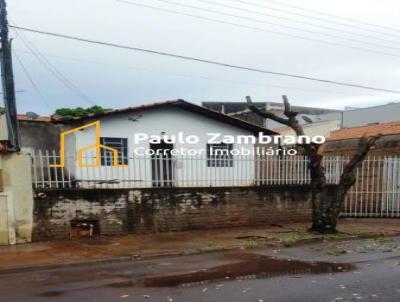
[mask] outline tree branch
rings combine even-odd
[[[283,95],[284,108],[284,112],[285,116],[289,118],[289,120],[295,118],[298,114],[298,112],[295,112],[291,110],[291,106],[288,99],[286,95]]]
[[[377,135],[368,137],[364,136],[359,140],[357,151],[353,157],[345,167],[341,176],[340,179],[339,185],[345,188],[349,188],[355,183],[356,179],[355,175],[355,171],[363,161],[372,147],[374,147],[377,141],[381,138],[382,134]]]
[[[279,123],[289,126],[295,132],[297,136],[301,136],[305,134],[303,128],[298,121],[296,117],[298,113],[291,110],[291,106],[287,97],[288,96],[283,95],[284,111],[284,115],[288,118],[283,118],[278,116],[267,110],[265,112],[256,107],[252,102],[251,97],[247,95],[246,99],[250,110],[259,115],[265,118],[271,119]],[[309,166],[312,178],[317,186],[320,187],[324,186],[326,182],[324,171],[324,167],[322,165],[322,156],[318,154],[319,145],[313,144],[305,144],[301,146],[304,148],[305,153],[309,159]]]
[[[273,120],[277,122],[285,125],[290,126],[289,121],[288,119],[285,119],[278,116],[266,110],[265,112],[261,110],[256,106],[254,104],[252,101],[250,96],[246,96],[247,103],[250,110],[259,115],[265,118],[268,118]]]

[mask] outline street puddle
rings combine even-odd
[[[222,265],[207,269],[182,274],[154,276],[147,277],[137,280],[130,280],[111,284],[112,287],[128,287],[132,286],[149,287],[166,287],[185,286],[221,280],[246,279],[268,278],[285,275],[319,274],[328,273],[336,273],[350,271],[355,268],[350,264],[328,263],[330,262],[309,262],[294,260],[280,259],[276,259],[266,256],[250,254],[241,254],[240,261],[229,264]]]
[[[46,297],[58,297],[63,295],[65,293],[62,291],[47,291],[49,292],[44,292],[40,294],[39,295],[39,296]]]

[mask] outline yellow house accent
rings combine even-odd
[[[127,167],[127,165],[118,165],[119,159],[118,150],[101,144],[100,141],[100,121],[96,121],[91,123],[65,131],[60,134],[60,164],[54,164],[48,166],[55,168],[61,168],[65,167],[65,137],[68,135],[81,130],[86,129],[93,126],[95,127],[95,139],[96,143],[92,145],[82,148],[78,150],[78,167],[100,167],[101,163],[100,158],[100,150],[105,149],[111,151],[113,154],[113,167]],[[95,164],[85,164],[83,161],[83,152],[94,148],[95,148]]]

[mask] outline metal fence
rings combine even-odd
[[[356,173],[357,181],[350,190],[347,196],[342,214],[343,216],[352,217],[400,217],[400,157],[368,157],[363,163]]]
[[[162,187],[206,187],[239,186],[281,185],[290,184],[310,184],[310,177],[307,158],[303,156],[289,156],[285,157],[269,156],[262,158],[257,158],[253,156],[239,156],[212,158],[212,159],[202,156],[138,156],[119,159],[120,164],[126,164],[126,167],[114,167],[111,160],[102,160],[102,164],[98,167],[79,167],[75,156],[66,156],[64,168],[55,168],[50,166],[60,162],[60,156],[54,151],[40,151],[32,154],[33,183],[35,188],[139,188]],[[326,160],[331,170],[337,172],[340,170],[334,169],[340,162],[339,158],[331,158]],[[93,164],[95,160],[94,154],[86,154],[83,158],[84,164]],[[339,174],[333,172],[328,174],[329,181],[334,183],[338,180]]]
[[[121,158],[120,163],[126,164],[126,167],[112,167],[112,160],[102,160],[102,165],[98,167],[78,167],[76,157],[68,155],[65,159],[65,168],[50,168],[51,164],[59,163],[60,157],[55,151],[40,151],[32,154],[32,165],[33,185],[36,189],[47,188],[61,189],[76,188],[139,188],[162,187],[233,187],[283,185],[306,185],[310,183],[310,176],[307,157],[301,156],[288,156],[284,157],[274,156],[257,157],[251,156],[239,156],[214,158],[182,156],[149,156]],[[342,215],[350,217],[400,217],[400,158],[394,157],[368,157],[357,170],[357,182],[351,189],[346,199]],[[324,164],[328,184],[338,184],[344,165],[349,161],[349,157],[336,157],[324,157]],[[95,158],[94,154],[86,154],[82,162],[89,164],[94,163]]]

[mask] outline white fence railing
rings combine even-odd
[[[35,188],[138,188],[161,187],[206,187],[272,185],[299,184],[310,184],[310,176],[307,157],[302,156],[288,156],[284,157],[272,156],[266,156],[262,158],[256,158],[252,156],[234,156],[230,158],[209,158],[196,156],[156,157],[149,156],[121,158],[119,162],[127,167],[112,167],[112,160],[104,159],[99,167],[79,167],[76,157],[66,156],[64,168],[55,168],[50,165],[60,163],[60,156],[54,151],[40,151],[32,154],[33,182]],[[343,167],[344,159],[337,157],[325,158],[325,164],[328,170],[327,175],[328,183],[337,183]],[[95,160],[94,155],[87,155],[83,157],[84,164],[93,164]]]
[[[310,176],[307,157],[301,156],[288,156],[284,157],[272,156],[259,157],[249,156],[234,156],[230,158],[224,158],[212,159],[204,157],[151,157],[135,157],[121,158],[120,163],[126,164],[126,167],[113,167],[111,160],[103,159],[100,167],[78,167],[76,158],[67,156],[64,168],[52,168],[51,164],[59,163],[60,157],[56,152],[40,151],[32,154],[33,180],[33,185],[36,189],[47,188],[61,189],[76,188],[139,188],[162,187],[233,187],[283,185],[306,185],[310,183]],[[357,170],[357,181],[348,194],[343,211],[343,215],[353,217],[367,216],[394,217],[400,217],[400,158],[394,157],[368,157]],[[344,167],[350,158],[336,156],[324,158],[324,164],[328,184],[337,184]],[[95,157],[91,155],[86,155],[82,161],[87,164],[93,164]]]
[[[400,217],[400,157],[369,157],[363,162],[361,167],[356,171],[357,182],[350,190],[347,196],[342,215],[350,217]]]

